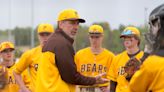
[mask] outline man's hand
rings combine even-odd
[[[104,87],[100,87],[101,92],[109,92],[109,90],[108,86],[102,86]]]
[[[109,82],[109,80],[101,77],[107,74],[105,73],[101,73],[103,74],[100,74],[95,77],[96,79],[96,84],[101,84]]]
[[[27,88],[23,88],[25,89],[20,89],[19,92],[32,92]]]
[[[0,89],[3,89],[7,83],[8,77],[8,75],[6,67],[2,66],[0,69]]]

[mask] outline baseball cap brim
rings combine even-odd
[[[90,36],[98,36],[102,35],[102,33],[89,33]]]
[[[81,23],[85,23],[86,21],[84,19],[78,18],[73,18],[71,19],[65,19],[68,20],[77,20]]]
[[[85,23],[85,20],[83,19],[78,19],[80,23]]]
[[[120,38],[126,37],[130,37],[134,35],[121,35]]]
[[[121,35],[120,38],[127,37],[133,37],[140,38],[136,35],[132,34],[130,35]]]
[[[5,48],[0,51],[1,52],[2,52],[8,49],[13,50],[15,50],[15,48]]]

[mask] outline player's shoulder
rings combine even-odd
[[[30,50],[31,53],[32,51],[32,53],[38,50],[41,50],[43,48],[39,45],[35,47]]]
[[[36,46],[38,47],[35,47],[31,49],[24,52],[21,57],[27,57],[33,55],[34,55],[35,52],[40,51],[41,51],[41,46]]]
[[[21,57],[25,57],[30,55],[31,54],[31,50],[28,50],[24,52]]]
[[[164,57],[159,56],[155,55],[152,55],[150,56],[146,59],[145,60],[141,67],[144,68],[146,69],[144,70],[150,71],[154,72],[153,71],[155,72],[157,70],[158,71],[160,67],[160,71],[161,69],[164,70],[164,65],[163,67],[164,63]],[[152,68],[153,68],[153,69],[152,70]]]
[[[143,53],[145,52],[141,50],[138,54],[141,55],[145,54]]]
[[[90,47],[85,47],[87,48],[80,49],[79,52],[78,50],[76,54],[84,54],[90,51]]]
[[[61,32],[63,31],[59,32],[61,31],[56,31],[58,32],[53,33],[49,39],[48,39],[47,43],[43,46],[42,51],[43,52],[50,52],[55,53],[57,49],[58,50],[63,49],[61,50],[66,49],[70,49],[72,46],[73,45],[69,43],[71,39],[71,42],[73,42],[73,39],[69,38],[68,39],[60,33],[63,33]]]
[[[150,55],[150,57],[149,55],[147,59],[145,59],[144,63],[147,64],[153,65],[156,64],[163,63],[164,65],[164,57],[159,56],[155,55]]]
[[[116,55],[115,58],[119,58],[119,57],[127,55],[127,51],[126,50]]]
[[[126,58],[127,52],[128,51],[124,51],[120,53],[115,55],[113,59],[112,64],[116,64],[117,65],[119,63],[120,59],[124,58],[125,56]]]
[[[104,53],[108,54],[109,55],[115,56],[114,53],[109,50],[108,51],[105,47],[104,49]]]
[[[56,44],[57,43],[61,43],[62,41],[62,44],[68,41],[66,40],[65,36],[61,35],[64,33],[61,31],[56,31],[56,32],[52,34],[50,38],[48,39],[47,44],[50,45],[51,45],[55,43],[56,45],[60,45],[61,44]]]
[[[16,61],[12,66],[8,67],[11,69],[15,69],[17,64]]]

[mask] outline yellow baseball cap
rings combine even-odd
[[[54,32],[54,28],[53,25],[46,23],[42,24],[40,24],[37,29],[38,34],[39,33],[41,33],[45,32],[50,33]]]
[[[80,18],[80,17],[77,11],[73,9],[66,9],[64,10],[59,13],[57,21],[70,20],[79,20],[80,23],[84,23],[86,21],[84,19]]]
[[[6,41],[7,42],[2,42],[0,45],[0,52],[1,52],[6,49],[13,49],[14,51],[15,47],[14,49],[14,44],[10,42]]]
[[[99,25],[93,25],[89,27],[89,33],[92,34],[102,34],[104,32],[102,27]]]
[[[135,36],[139,38],[140,38],[140,31],[135,27],[126,27],[122,33],[121,34],[120,38],[127,36]]]

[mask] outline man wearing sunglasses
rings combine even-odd
[[[0,55],[2,59],[2,62],[0,64],[1,67],[4,67],[7,73],[7,77],[6,80],[7,78],[6,85],[5,84],[4,88],[0,89],[0,92],[21,92],[21,89],[19,87],[18,83],[17,83],[13,74],[13,70],[15,69],[16,65],[15,61],[14,60],[14,52],[15,48],[13,43],[9,42],[2,42],[0,45]],[[26,85],[27,89],[30,89],[30,85],[31,87],[30,82],[31,82],[27,69],[21,74],[22,80],[23,78],[23,83]]]
[[[149,20],[150,29],[148,33],[146,35],[147,44],[145,46],[145,51],[146,53],[150,53],[150,56],[146,58],[144,62],[141,66],[139,70],[135,73],[130,82],[130,91],[133,92],[164,92],[164,79],[163,81],[164,75],[164,3],[156,8],[150,13]]]
[[[47,42],[48,39],[54,31],[54,29],[52,25],[50,24],[46,24],[46,23],[44,24],[40,24],[37,28],[38,40],[39,38],[40,45],[30,50],[25,52],[21,57],[14,71],[14,74],[19,85],[22,90],[22,92],[30,92],[25,86],[23,83],[23,81],[21,79],[20,75],[22,72],[23,71],[28,68],[29,68],[31,80],[32,82],[32,92],[34,91],[36,80],[36,75],[38,67],[38,63],[40,62],[39,58],[40,58],[42,52],[42,48]]]
[[[99,75],[95,77],[88,77],[84,76],[78,72],[74,61],[74,54],[75,54],[72,44],[73,46],[74,39],[78,30],[79,26],[79,23],[83,23],[86,21],[85,20],[80,18],[79,15],[76,10],[72,9],[65,9],[59,13],[58,20],[57,18],[58,27],[55,32],[50,38],[47,43],[43,48],[43,53],[41,61],[39,65],[37,76],[37,81],[36,92],[75,92],[75,85],[92,85],[94,84],[107,82],[109,81],[102,78],[100,77],[103,75]]]
[[[109,70],[109,78],[111,79],[110,84],[110,92],[128,92],[128,88],[129,82],[131,78],[132,77],[128,77],[126,72],[125,71],[125,66],[128,61],[132,58],[136,58],[138,61],[143,55],[143,51],[141,51],[139,47],[140,41],[140,33],[138,29],[134,27],[127,27],[121,34],[120,38],[124,39],[123,40],[123,44],[126,50],[116,56],[112,62],[112,63]]]
[[[99,25],[91,25],[89,29],[89,35],[90,47],[85,48],[77,52],[75,56],[75,61],[77,68],[78,71],[82,74],[86,76],[94,77],[95,76],[101,73],[106,73],[109,69],[111,63],[114,57],[114,54],[106,49],[102,47],[103,38],[104,36],[104,32],[103,28]],[[109,83],[104,83],[106,84],[99,84],[92,86],[79,86],[80,92],[107,92],[105,91],[109,89],[107,89],[109,85]],[[102,76],[105,77],[106,79],[106,76]]]

